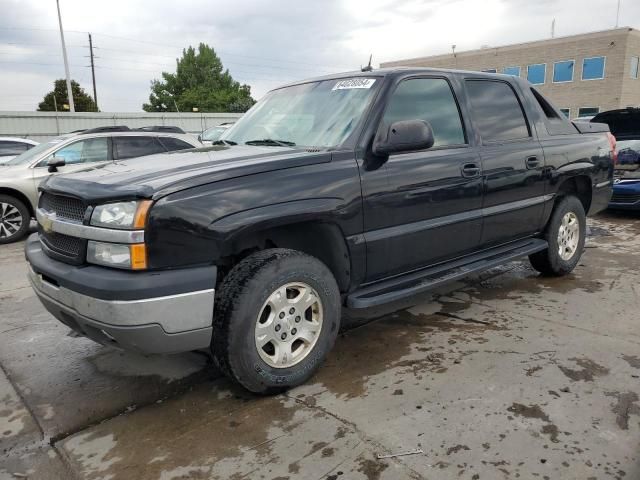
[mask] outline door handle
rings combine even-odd
[[[538,167],[540,162],[537,156],[529,156],[531,157],[527,157],[526,161],[525,161],[527,169],[533,169]]]
[[[478,164],[474,163],[465,163],[461,168],[461,172],[463,177],[474,177],[479,176],[481,170]]]

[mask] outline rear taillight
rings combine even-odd
[[[611,150],[611,153],[614,165],[617,164],[618,159],[617,144],[615,136],[609,132],[607,132],[607,138],[608,138]]]

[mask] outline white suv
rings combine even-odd
[[[27,139],[15,137],[0,137],[0,163],[4,163],[39,144],[37,142]]]
[[[27,232],[37,206],[39,183],[50,175],[68,173],[91,169],[109,162],[154,154],[204,146],[198,140],[176,127],[146,127],[134,130],[127,127],[101,127],[60,136],[36,146],[7,162],[0,164],[0,244],[13,242],[23,237]]]

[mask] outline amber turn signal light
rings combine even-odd
[[[130,245],[130,253],[131,269],[136,270],[141,270],[147,268],[147,264],[146,247],[144,243],[140,244],[134,244]]]
[[[153,202],[150,200],[145,200],[139,202],[135,215],[133,227],[136,229],[141,229],[145,228],[148,214],[150,208]]]

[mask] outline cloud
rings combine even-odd
[[[454,43],[460,51],[487,45],[501,45],[549,37],[551,19],[556,18],[556,35],[564,35],[611,28],[615,21],[615,0],[414,0],[341,0],[312,1],[292,0],[240,0],[231,3],[207,0],[184,2],[129,0],[113,0],[109,2],[88,2],[84,0],[60,0],[72,75],[87,91],[91,92],[87,32],[92,32],[96,51],[98,99],[102,111],[139,111],[149,92],[149,82],[163,71],[175,69],[175,58],[180,56],[182,48],[204,42],[213,46],[236,79],[251,86],[255,97],[259,97],[277,85],[302,78],[359,68],[373,52],[375,65],[383,61],[448,52]],[[34,110],[55,79],[64,77],[55,3],[32,0],[2,0],[3,15],[0,19],[0,109]],[[623,1],[620,24],[634,26],[640,24],[640,2]]]

